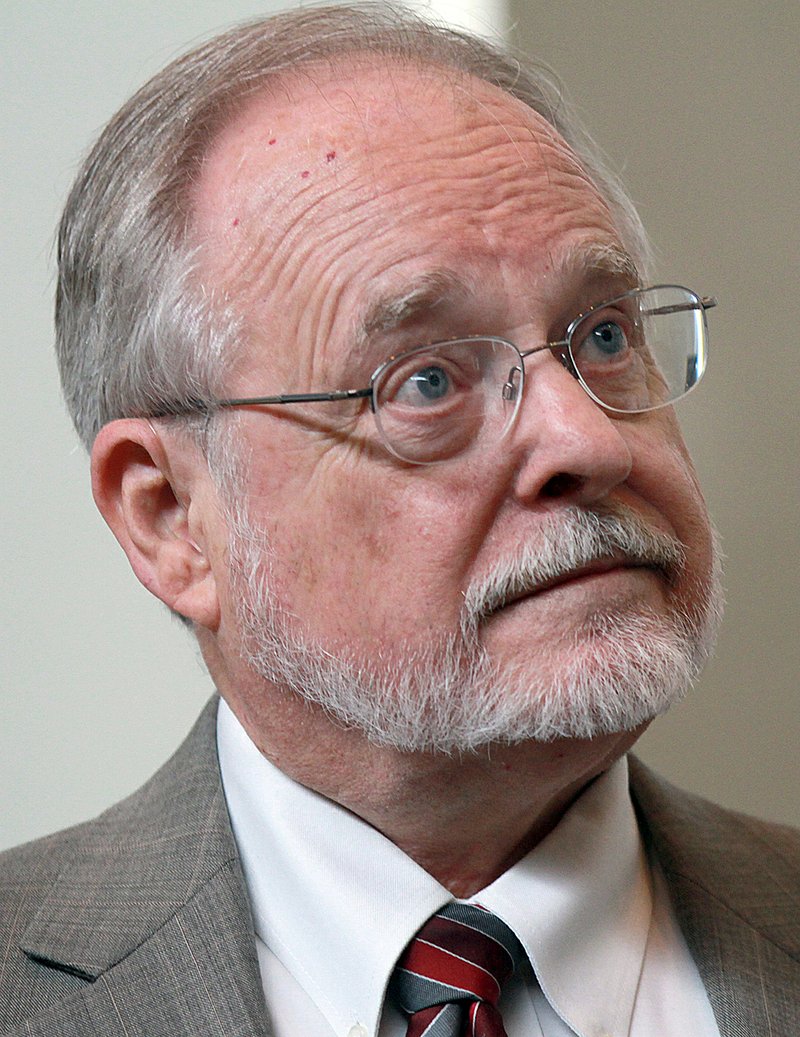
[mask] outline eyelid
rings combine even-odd
[[[623,323],[629,326],[635,322],[632,316],[620,308],[606,305],[601,305],[596,308],[583,315],[578,326],[579,331],[584,325],[588,330],[592,330],[598,326],[607,323]]]
[[[578,321],[597,313],[601,313],[608,307],[610,303],[632,291],[640,289],[645,286],[639,281],[634,281],[625,275],[606,281],[599,287],[589,293],[585,291],[581,293],[584,299],[595,299],[595,301],[575,306],[568,310],[566,323],[561,324],[556,330],[566,330],[569,326],[573,325]]]

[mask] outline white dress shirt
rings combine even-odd
[[[218,722],[218,746],[224,788],[254,916],[259,962],[274,1037],[405,1037],[407,1019],[383,998],[395,963],[409,940],[434,912],[453,899],[448,891],[394,844],[346,809],[293,781],[262,756],[225,703],[221,701]],[[710,1004],[669,903],[663,878],[646,860],[628,791],[627,760],[620,760],[585,791],[550,834],[524,858],[471,899],[497,914],[515,931],[532,964],[507,983],[499,1006],[510,1037],[720,1037]]]

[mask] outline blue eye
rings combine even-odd
[[[615,356],[624,351],[628,344],[626,335],[622,328],[616,322],[606,321],[595,326],[580,347],[591,344],[604,356]]]
[[[449,391],[451,387],[451,380],[442,367],[430,365],[412,374],[408,380],[407,385],[412,385],[418,394],[426,401],[435,402],[442,399]],[[403,395],[407,396],[408,390],[403,390]]]

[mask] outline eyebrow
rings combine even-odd
[[[641,273],[635,261],[629,252],[617,243],[610,241],[581,242],[571,246],[559,257],[555,267],[556,272],[577,280],[588,279],[592,277],[605,275],[620,276],[631,282],[632,286],[639,286],[641,282]]]
[[[426,314],[445,301],[467,296],[475,289],[463,277],[452,270],[444,268],[424,274],[412,281],[398,294],[381,296],[367,303],[363,314],[356,324],[353,338],[355,349],[364,349],[374,334],[393,331],[417,316]],[[633,286],[639,285],[641,280],[637,265],[629,252],[613,241],[592,241],[577,243],[567,248],[554,263],[554,271],[565,280],[582,281],[599,276],[621,276]]]
[[[461,276],[448,269],[442,269],[421,275],[411,282],[398,294],[379,297],[368,304],[356,327],[355,342],[359,345],[365,345],[373,334],[392,331],[420,314],[427,313],[448,298],[467,295],[471,291]]]

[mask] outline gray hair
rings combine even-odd
[[[496,86],[541,114],[563,136],[610,207],[626,247],[643,267],[648,259],[647,241],[632,203],[585,131],[569,113],[547,70],[523,64],[497,46],[458,30],[433,25],[403,9],[379,2],[297,9],[237,26],[177,59],[142,87],[111,120],[84,162],[71,191],[59,229],[56,343],[64,393],[75,427],[88,450],[101,426],[115,418],[191,408],[193,402],[221,394],[223,377],[237,342],[239,321],[229,305],[194,275],[195,257],[187,242],[191,216],[188,195],[207,149],[217,133],[247,99],[280,76],[313,63],[338,61],[343,55],[374,54],[404,62],[416,62],[471,75]]]

